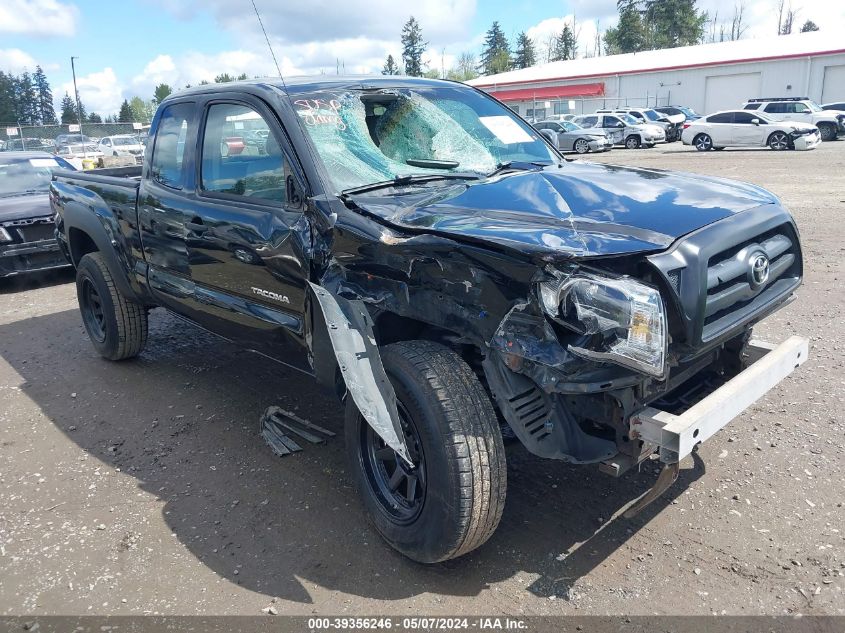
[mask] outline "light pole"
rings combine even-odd
[[[76,105],[77,112],[78,122],[80,126],[80,134],[81,132],[82,119],[81,110],[81,104],[77,87],[74,60],[79,58],[76,56],[71,56],[72,73],[73,77],[74,88]]]

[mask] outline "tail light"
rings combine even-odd
[[[682,129],[686,129],[690,127],[691,124],[689,123],[684,123]]]

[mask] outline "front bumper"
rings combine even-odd
[[[753,340],[748,347],[748,359],[752,364],[722,386],[678,416],[649,406],[630,418],[630,436],[642,440],[646,446],[642,454],[647,455],[655,450],[659,451],[660,459],[664,464],[675,464],[691,453],[694,447],[710,438],[789,375],[807,359],[809,343],[805,337],[793,336],[776,346]]]
[[[801,135],[802,136],[793,137],[793,145],[796,150],[811,150],[817,147],[821,142],[821,138],[819,132],[812,132],[814,133]]]
[[[609,151],[613,146],[613,142],[609,139],[597,139],[589,142],[590,151],[594,152],[598,152]]]
[[[0,278],[26,273],[64,267],[69,265],[53,234],[55,227],[52,216],[48,217],[1,223],[3,227],[14,240],[10,242],[0,242]]]

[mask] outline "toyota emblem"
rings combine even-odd
[[[759,254],[754,257],[751,263],[751,276],[752,282],[755,287],[761,286],[766,283],[769,277],[770,269],[770,263],[768,258],[763,254]]]

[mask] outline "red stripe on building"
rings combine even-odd
[[[564,98],[569,97],[601,96],[605,94],[605,86],[603,82],[595,83],[522,89],[508,90],[488,90],[489,94],[502,101],[520,101],[536,99]]]

